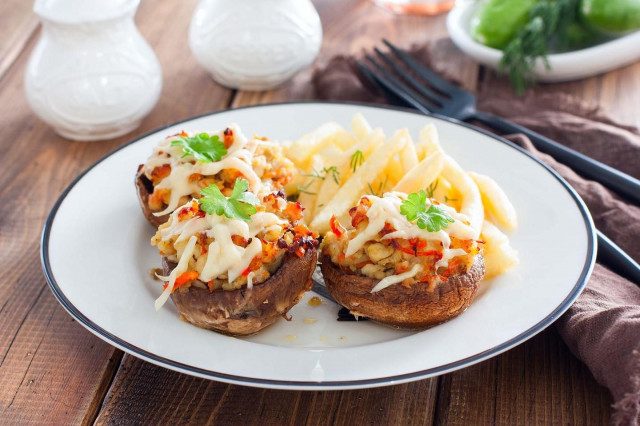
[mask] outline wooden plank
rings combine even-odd
[[[640,116],[637,112],[638,105],[640,105],[640,90],[634,90],[640,86],[640,61],[619,69],[611,71],[605,74],[571,82],[548,84],[539,84],[535,86],[536,94],[554,93],[561,92],[569,94],[593,106],[599,106],[622,124],[632,125],[640,127]],[[501,87],[507,84],[507,80],[492,71],[487,71],[480,87],[480,93],[489,93],[496,88]]]
[[[2,25],[0,25],[0,80],[25,47],[28,41],[35,31],[38,26],[38,21],[32,10],[34,2],[21,0],[3,0],[0,4],[0,14]]]
[[[586,367],[570,353],[555,329],[551,327],[527,342],[493,359],[443,377],[439,391],[438,408],[436,415],[436,424],[460,425],[480,425],[489,424],[512,425],[564,424],[597,425],[606,424],[610,421],[612,399],[607,390],[596,383]]]
[[[33,37],[0,82],[0,124],[4,132],[0,144],[3,166],[0,171],[0,272],[3,277],[0,294],[0,423],[47,423],[66,424],[91,423],[96,415],[121,359],[122,353],[89,333],[68,316],[47,288],[41,271],[39,253],[40,233],[49,210],[63,189],[81,171],[112,149],[133,137],[161,125],[211,110],[223,108],[229,104],[232,92],[217,85],[198,67],[187,48],[187,28],[196,0],[188,2],[155,4],[144,2],[137,17],[140,30],[155,49],[163,68],[165,86],[159,103],[138,129],[131,134],[114,140],[94,143],[71,142],[58,137],[51,129],[32,114],[24,98],[22,81],[26,62],[37,39]],[[167,31],[167,22],[171,22],[171,31]],[[2,16],[1,20],[4,25],[8,17]]]
[[[143,424],[248,424],[291,424],[325,425],[334,424],[431,424],[436,394],[437,380],[426,380],[384,388],[347,391],[304,392],[263,389],[232,385],[191,377],[143,362],[126,354],[121,368],[108,394],[96,424],[103,425],[128,423]]]

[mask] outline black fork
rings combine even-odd
[[[370,55],[365,56],[370,65],[358,62],[363,74],[383,88],[385,95],[393,95],[408,105],[426,114],[434,113],[464,121],[476,120],[503,134],[521,133],[527,135],[537,149],[547,153],[590,179],[597,181],[640,204],[640,180],[564,146],[531,130],[496,116],[476,110],[475,96],[445,80],[434,72],[421,64],[410,55],[383,39],[384,44],[388,45],[391,55],[374,48],[378,60]],[[619,273],[640,285],[640,266],[625,252],[598,230],[598,257]]]
[[[476,99],[474,95],[452,84],[421,64],[410,55],[396,47],[386,40],[382,40],[390,48],[390,54],[386,54],[375,48],[377,59],[369,55],[365,56],[370,66],[358,62],[364,74],[412,107],[424,113],[434,113],[464,121],[476,120],[503,134],[521,133],[527,135],[537,149],[546,153],[565,164],[589,179],[599,182],[640,205],[640,180],[582,154],[524,127],[487,113],[476,110]],[[422,81],[412,75],[407,69],[419,77]]]

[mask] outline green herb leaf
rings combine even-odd
[[[325,178],[325,177],[321,175],[321,172],[324,172],[324,169],[320,172],[319,172],[313,167],[312,166],[313,173],[305,173],[301,174],[301,176],[314,178],[317,179],[324,180]]]
[[[198,160],[204,162],[211,162],[220,161],[223,156],[227,154],[227,150],[223,142],[219,139],[218,135],[210,135],[206,133],[202,133],[189,137],[180,136],[176,139],[171,141],[171,146],[181,146],[184,153],[182,157],[185,157],[191,155]]]
[[[402,201],[400,208],[401,214],[406,216],[410,222],[417,219],[417,226],[422,229],[426,229],[430,232],[437,232],[443,228],[447,228],[449,223],[456,221],[444,210],[435,204],[431,204],[428,209],[426,208],[427,194],[423,189],[417,193],[412,193],[408,195],[407,199]]]
[[[308,190],[308,189],[311,185],[313,182],[314,181],[310,181],[303,186],[297,186],[297,191],[301,193],[305,193],[311,195],[316,195],[316,193],[309,191]]]
[[[433,198],[434,196],[435,190],[436,190],[439,183],[439,179],[438,179],[434,182],[433,182],[427,187],[426,192],[428,198]]]
[[[237,178],[231,196],[227,198],[224,196],[216,185],[212,184],[200,191],[203,197],[198,200],[201,209],[207,213],[222,216],[232,219],[239,219],[248,222],[252,221],[250,216],[256,213],[257,210],[255,206],[259,204],[259,200],[256,195],[248,191],[249,184],[245,179]]]
[[[383,196],[388,183],[388,180],[389,176],[385,174],[385,178],[384,180],[379,182],[377,190],[374,189],[371,183],[367,183],[368,188],[371,195],[381,197]]]
[[[364,155],[362,151],[357,149],[351,157],[350,162],[350,167],[355,174],[357,168],[358,167],[363,163],[364,159]]]
[[[330,167],[327,167],[323,168],[321,172],[326,174],[327,176],[330,172],[331,174],[333,179],[336,184],[340,185],[340,173],[335,165]]]
[[[547,58],[548,48],[555,43],[559,47],[563,46],[567,36],[567,30],[571,24],[577,20],[578,0],[541,0],[529,10],[528,21],[511,40],[503,50],[503,55],[500,61],[500,68],[508,73],[512,85],[519,95],[533,82],[533,69],[540,58],[548,69],[549,65]]]

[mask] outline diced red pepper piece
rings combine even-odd
[[[172,293],[178,288],[198,278],[198,272],[194,271],[187,271],[183,273],[175,280],[174,286],[172,290]]]
[[[333,215],[330,220],[330,226],[333,233],[339,238],[346,233],[346,229],[340,224],[335,215]]]

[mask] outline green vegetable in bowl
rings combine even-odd
[[[580,19],[590,28],[601,33],[609,35],[617,35],[624,34],[631,31],[640,29],[640,0],[582,0],[580,7]]]
[[[519,94],[533,81],[533,70],[537,61],[542,60],[548,68],[547,56],[550,45],[555,44],[557,49],[566,44],[567,30],[571,23],[575,22],[575,17],[577,13],[578,0],[539,0],[531,9],[526,23],[509,42],[503,50],[503,55],[500,62],[500,68],[508,73],[512,85]]]
[[[480,7],[471,22],[471,30],[474,40],[487,46],[499,49],[504,48],[508,43],[526,23],[528,19],[530,10],[536,2],[536,0],[489,0]]]
[[[507,73],[517,93],[522,93],[533,80],[533,70],[537,62],[541,61],[548,67],[547,55],[551,52],[563,52],[585,48],[640,28],[640,0],[487,0],[478,10],[472,19],[471,30],[473,38],[484,45],[502,50],[503,54],[500,63],[500,68]]]
[[[564,39],[562,40],[553,40],[556,42],[552,44],[551,49],[558,52],[564,52],[582,49],[599,43],[606,40],[606,38],[586,27],[582,22],[575,21],[567,26]]]

